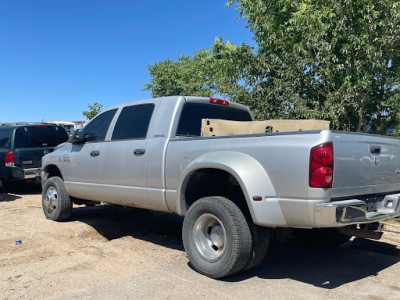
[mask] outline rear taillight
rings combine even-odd
[[[309,184],[310,187],[319,188],[331,188],[333,180],[333,143],[326,143],[312,148],[310,154]]]
[[[210,103],[212,104],[216,104],[220,105],[229,106],[229,101],[222,99],[214,98],[210,98]]]
[[[5,154],[5,166],[8,167],[13,167],[14,165],[14,151],[10,151]]]

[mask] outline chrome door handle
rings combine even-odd
[[[96,151],[91,151],[90,154],[92,157],[95,157],[99,155],[100,153],[100,151],[94,150]]]
[[[136,149],[133,151],[134,155],[141,155],[145,154],[145,149]]]

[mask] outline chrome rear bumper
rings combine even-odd
[[[314,209],[315,223],[317,227],[337,227],[349,225],[375,222],[400,216],[400,194],[386,195],[383,200],[378,203],[376,211],[372,212],[367,212],[367,202],[357,199],[339,201],[324,203],[316,203]]]
[[[24,173],[24,179],[26,179],[39,178],[40,177],[41,169],[42,168],[32,168],[30,169],[23,169]]]

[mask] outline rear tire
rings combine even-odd
[[[252,238],[248,223],[241,210],[233,202],[223,197],[214,196],[203,198],[195,202],[189,209],[185,217],[183,225],[183,241],[186,253],[193,268],[200,273],[213,278],[220,278],[228,276],[238,272],[242,270],[248,262],[251,255],[252,243]]]
[[[267,254],[269,246],[270,240],[270,229],[265,227],[258,226],[253,223],[249,224],[253,242],[252,247],[252,252],[249,260],[247,264],[244,268],[244,270],[249,270],[254,268],[261,264],[264,260]]]
[[[299,243],[308,248],[319,249],[326,249],[338,247],[340,245],[345,243],[351,239],[351,236],[345,235],[341,233],[335,228],[319,228],[315,229],[295,229],[293,233],[294,237]]]
[[[72,211],[72,202],[66,189],[63,180],[59,177],[51,177],[45,181],[43,186],[42,197],[42,207],[46,218],[52,220],[56,221],[60,221],[68,219],[71,215]]]

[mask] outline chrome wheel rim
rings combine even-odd
[[[200,216],[196,221],[193,228],[193,240],[197,251],[202,258],[210,262],[214,262],[220,259],[223,255],[225,251],[227,242],[226,233],[225,229],[222,223],[219,218],[214,215],[206,213]]]
[[[58,195],[57,190],[53,187],[49,187],[46,192],[44,202],[44,206],[47,210],[50,214],[51,213],[57,208],[58,200]]]

